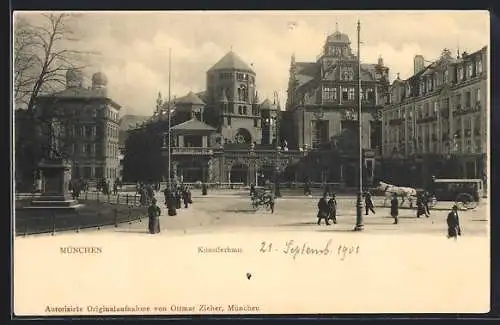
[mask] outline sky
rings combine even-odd
[[[249,64],[253,63],[260,100],[273,97],[273,93],[278,92],[281,104],[285,106],[291,56],[295,54],[297,62],[314,62],[319,54],[328,34],[339,31],[349,36],[353,50],[357,52],[357,20],[361,22],[361,63],[376,63],[380,55],[390,70],[391,83],[398,72],[403,80],[413,74],[413,57],[420,53],[428,62],[437,59],[444,48],[450,49],[453,53],[466,51],[470,53],[489,44],[489,13],[485,11],[241,11],[142,12],[81,12],[73,19],[73,27],[79,34],[78,48],[98,53],[91,57],[91,65],[83,71],[89,81],[92,74],[98,71],[104,72],[108,78],[108,95],[123,107],[121,114],[152,115],[159,91],[167,100],[169,85],[169,49],[171,49],[171,97],[181,97],[190,91],[197,92],[206,89],[206,72],[231,49]],[[40,21],[39,13],[16,12],[35,24]]]

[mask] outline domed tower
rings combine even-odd
[[[252,68],[246,63],[233,51],[229,51],[226,55],[219,60],[214,66],[207,71],[207,103],[214,115],[218,116],[218,128],[223,138],[230,142],[245,143],[260,142],[261,138],[260,123],[258,112],[255,108],[255,79],[256,75]]]
[[[98,72],[92,75],[92,90],[100,92],[104,95],[108,94],[107,93],[107,86],[108,80],[105,74],[101,72]]]
[[[81,70],[77,69],[68,69],[66,73],[66,88],[82,88],[83,86],[83,74]]]

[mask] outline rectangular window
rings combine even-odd
[[[476,102],[476,104],[480,104],[481,102],[481,90],[482,89],[478,88],[477,87],[475,96]]]
[[[462,97],[461,99],[461,94],[457,94],[455,98],[455,105],[457,109],[461,109],[461,103]]]
[[[482,61],[483,60],[479,59],[476,64],[477,65],[476,68],[476,72],[477,74],[481,74],[483,69],[482,66]]]
[[[466,102],[465,103],[466,108],[472,107],[471,106],[471,93],[472,92],[468,91],[464,94],[466,95],[465,98]]]
[[[457,72],[458,78],[458,82],[462,81],[464,78],[464,72],[462,67],[459,67]]]
[[[343,100],[347,101],[348,99],[348,89],[346,88],[342,88],[342,100]]]
[[[254,118],[254,127],[258,127],[258,119]]]
[[[351,88],[353,87],[349,88],[348,99],[349,100],[354,100],[355,98],[355,88]]]
[[[228,116],[227,119],[227,125],[230,126],[231,126],[231,116]]]
[[[92,153],[92,147],[90,143],[86,144],[85,145],[85,152],[88,153]]]
[[[471,78],[473,75],[473,65],[471,64],[467,64],[467,78]]]
[[[95,156],[96,152],[96,145],[94,142],[91,147],[91,155],[94,156]]]

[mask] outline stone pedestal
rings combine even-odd
[[[77,201],[73,199],[71,194],[69,191],[69,184],[71,177],[71,163],[62,158],[44,159],[39,165],[39,168],[41,172],[42,184],[41,195],[31,202],[32,207],[43,208],[75,208],[80,206]]]

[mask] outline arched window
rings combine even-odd
[[[241,85],[239,86],[238,91],[238,100],[241,101],[248,101],[248,90],[246,86],[247,85]]]

